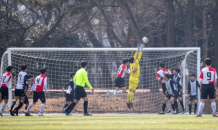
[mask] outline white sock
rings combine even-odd
[[[119,90],[115,92],[118,94],[122,93],[122,90]]]
[[[214,116],[216,113],[216,104],[217,103],[213,102],[212,101],[211,106],[213,113]]]
[[[26,111],[29,112],[29,111],[34,105],[32,102],[28,107]]]
[[[40,113],[43,113],[45,106],[45,104],[41,104]]]
[[[0,112],[1,114],[4,110],[6,106],[6,102],[5,104],[4,102],[1,108]]]
[[[199,110],[198,114],[201,115],[202,115],[202,111],[203,111],[205,103],[204,105],[204,103],[200,103]]]
[[[166,105],[169,111],[170,109],[171,111],[170,102],[170,101],[167,101]]]

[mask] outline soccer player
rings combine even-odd
[[[20,67],[22,71],[18,74],[17,83],[15,89],[15,93],[14,91],[15,98],[13,102],[12,103],[10,111],[11,116],[14,116],[15,113],[18,117],[18,112],[21,107],[22,109],[23,103],[24,105],[25,95],[27,91],[27,65],[25,64],[21,64],[21,66]],[[15,111],[12,111],[14,106],[15,106],[16,103],[19,98],[20,96],[21,98],[21,99],[18,105],[14,110]]]
[[[123,61],[123,65],[122,63],[117,72],[117,78],[115,80],[115,91],[107,91],[106,96],[107,97],[109,97],[110,93],[111,94],[114,96],[117,94],[125,93],[126,91],[126,89],[124,79],[126,73],[131,74],[129,73],[134,72],[138,69],[134,68],[133,70],[129,70],[127,67],[129,64],[129,60],[128,58],[124,58]]]
[[[192,101],[194,101],[195,104],[194,109],[194,114],[196,114],[197,107],[198,95],[198,91],[197,91],[200,86],[199,82],[196,80],[196,76],[193,74],[192,73],[190,81],[188,83],[188,90],[189,104],[189,114],[191,114],[192,105]]]
[[[8,90],[11,90],[11,87],[10,82],[12,78],[13,66],[7,66],[6,71],[7,69],[7,72],[3,74],[2,79],[1,88],[1,92],[2,98],[4,102],[2,105],[1,109],[0,110],[0,116],[4,116],[2,114],[5,108],[7,103],[8,103]]]
[[[170,75],[167,73],[165,73],[163,78],[165,81],[166,87],[165,94],[165,98],[163,102],[162,108],[162,112],[158,113],[161,114],[165,114],[165,110],[167,101],[169,100],[172,106],[173,110],[173,114],[177,113],[175,112],[174,99],[174,91],[175,93],[174,89],[173,82],[171,79],[171,75]]]
[[[93,114],[89,114],[87,110],[88,108],[88,100],[86,92],[84,88],[85,87],[85,83],[92,91],[93,93],[94,91],[94,90],[90,83],[89,82],[86,70],[87,68],[87,62],[85,61],[81,61],[81,69],[77,71],[75,76],[73,80],[76,84],[76,87],[74,91],[75,91],[75,98],[74,102],[71,103],[64,111],[66,115],[70,115],[69,114],[79,102],[81,97],[82,99],[83,97],[84,103],[83,105],[84,109],[84,116],[90,116]]]
[[[130,67],[132,70],[136,69],[136,71],[131,73],[130,75],[129,82],[129,91],[127,95],[127,103],[126,103],[128,108],[131,109],[131,108],[134,109],[132,102],[133,98],[134,98],[134,94],[136,90],[136,89],[138,86],[139,80],[138,78],[140,74],[140,67],[139,62],[141,59],[142,53],[141,50],[138,54],[138,52],[135,52],[134,57],[130,57]]]
[[[183,91],[181,83],[181,78],[179,74],[180,73],[180,69],[178,68],[177,68],[173,70],[173,76],[174,88],[175,92],[174,95],[174,99],[175,101],[174,102],[177,115],[179,113],[177,100],[179,100],[180,104],[182,108],[182,114],[186,113],[185,112],[185,111],[182,98],[182,91]]]
[[[173,74],[167,69],[165,69],[165,64],[164,63],[160,63],[159,65],[159,69],[160,69],[157,73],[157,75],[156,80],[157,78],[162,87],[163,94],[165,95],[166,87],[165,82],[163,78],[164,74],[167,73],[170,75]],[[169,100],[166,104],[168,109],[167,113],[170,113],[171,111],[170,104]]]
[[[33,92],[33,102],[30,104],[25,112],[26,117],[27,116],[31,116],[29,112],[30,109],[35,105],[38,100],[39,99],[40,99],[42,103],[41,106],[40,111],[38,116],[44,116],[43,113],[45,106],[46,100],[45,95],[43,89],[45,90],[46,95],[48,95],[47,90],[48,80],[46,76],[47,72],[46,68],[41,68],[40,71],[41,75],[37,76],[32,87],[30,95],[32,95]]]
[[[202,112],[204,108],[205,102],[208,96],[208,94],[211,102],[212,111],[213,113],[213,117],[217,117],[216,112],[216,101],[215,103],[216,93],[215,95],[216,90],[215,88],[217,85],[217,71],[213,68],[211,66],[212,64],[212,60],[210,58],[206,58],[205,61],[205,63],[206,67],[202,69],[199,77],[200,79],[200,86],[201,96],[201,100],[199,108],[199,111],[196,117],[202,117]]]
[[[68,86],[68,90],[66,92],[66,96],[65,94],[66,99],[66,103],[63,107],[62,111],[64,112],[65,108],[70,105],[71,102],[74,102],[74,90],[76,86],[76,85],[73,80],[73,79],[75,75],[75,73],[73,72],[70,73],[71,80],[66,84],[64,86],[62,90],[63,92],[65,88],[66,89]]]

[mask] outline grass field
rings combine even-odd
[[[37,117],[39,116],[27,117],[23,116],[13,117],[6,116],[0,118],[0,129],[17,129],[15,130],[24,129],[52,129],[52,130],[56,129],[60,130],[64,129],[79,130],[83,129],[90,130],[102,129],[103,130],[115,130],[148,129],[176,129],[174,130],[183,129],[210,130],[218,129],[218,118],[214,118],[210,115],[205,115],[201,118],[197,118],[192,115],[157,115],[135,114],[133,115],[95,115],[90,117],[86,117],[81,115],[69,116],[51,116]]]

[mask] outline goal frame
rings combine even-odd
[[[33,51],[37,51],[41,52],[46,51],[83,51],[137,51],[137,48],[8,48],[6,53],[8,54],[8,65],[10,65],[12,64],[12,60],[11,57],[12,51],[29,51],[29,52]],[[183,70],[183,94],[186,90],[185,71],[185,66],[187,62],[186,60],[188,55],[194,51],[197,51],[197,76],[200,75],[201,59],[201,51],[200,47],[170,47],[166,48],[143,48],[143,51],[176,51],[174,50],[183,51],[189,51],[186,55],[182,64]],[[9,90],[8,108],[9,107],[10,109],[12,102],[12,90]],[[198,107],[200,103],[200,89],[198,89]],[[184,105],[186,103],[185,96],[183,96],[183,101]],[[1,65],[1,69],[2,71],[3,62],[3,58],[2,59]],[[1,56],[4,57],[5,53]],[[2,76],[2,72],[1,70],[1,74]],[[197,79],[199,80],[199,76]],[[11,82],[10,85],[12,85]]]

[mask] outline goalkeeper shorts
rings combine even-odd
[[[129,79],[129,90],[134,90],[135,91],[138,86],[139,81],[138,78],[134,78],[136,79]]]

